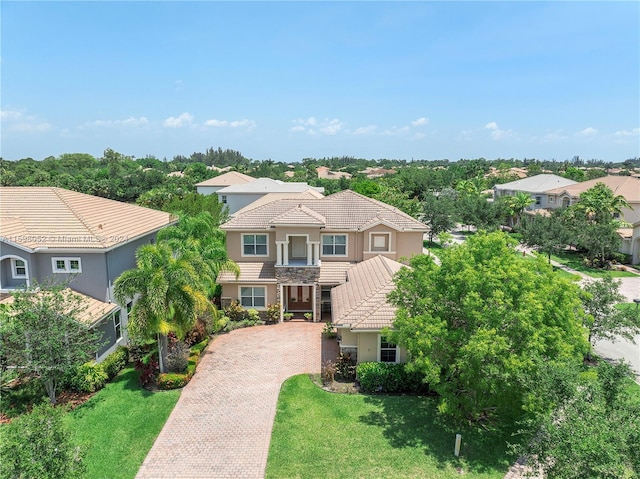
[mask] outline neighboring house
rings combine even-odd
[[[285,182],[268,178],[259,178],[252,181],[231,185],[216,191],[220,202],[227,205],[229,214],[233,215],[241,209],[260,199],[265,195],[273,193],[300,194],[310,189],[314,190],[320,194],[324,192],[324,188],[311,186],[303,182]]]
[[[611,189],[614,195],[619,195],[625,198],[630,207],[622,208],[621,213],[614,215],[631,226],[617,230],[622,239],[620,248],[620,252],[631,255],[633,265],[640,263],[640,179],[632,176],[607,176],[547,191],[547,195],[554,195],[558,200],[558,206],[568,206],[579,202],[580,195],[597,184],[602,183]]]
[[[255,201],[234,213],[238,215],[260,206],[277,201],[287,199],[315,199],[324,198],[323,194],[314,189],[309,189],[302,192],[268,193]]]
[[[206,180],[195,185],[197,193],[204,195],[209,195],[229,186],[248,183],[256,179],[245,174],[234,171],[231,171]]]
[[[591,180],[573,184],[548,190],[545,194],[555,196],[557,199],[555,207],[565,206],[569,206],[579,202],[580,195],[597,184],[602,183],[612,190],[613,194],[623,196],[631,208],[623,208],[621,212],[621,218],[628,223],[633,224],[640,221],[640,179],[632,176],[614,176],[610,175]]]
[[[50,280],[60,283],[68,282],[69,287],[86,299],[88,308],[82,320],[101,332],[106,343],[97,351],[96,358],[100,361],[117,346],[126,342],[126,327],[131,303],[119,305],[113,294],[113,283],[121,273],[136,266],[135,252],[139,246],[155,242],[157,230],[176,222],[170,214],[133,205],[53,187],[0,187],[0,293],[7,297],[14,290]]]
[[[556,194],[549,194],[547,190],[573,185],[577,183],[575,181],[552,174],[540,174],[511,182],[502,184],[498,184],[494,186],[494,199],[504,196],[515,196],[519,193],[523,192],[529,194],[534,201],[528,208],[530,210],[545,208],[555,208],[563,205],[559,204]]]
[[[323,179],[339,180],[342,178],[350,179],[352,177],[351,173],[338,171],[338,172],[331,171],[329,167],[321,166],[316,168],[318,178]]]
[[[366,169],[359,172],[359,173],[364,174],[367,178],[372,179],[378,178],[387,175],[395,174],[398,172],[394,169],[388,169],[371,167],[367,167]]]
[[[375,270],[380,278],[385,279],[383,269],[388,272],[398,268],[400,261],[422,253],[423,236],[428,227],[394,207],[347,190],[326,197],[303,199],[283,199],[252,208],[236,215],[220,227],[227,232],[227,247],[229,258],[235,261],[241,270],[237,278],[231,273],[223,273],[217,278],[222,287],[223,307],[235,299],[245,308],[266,312],[268,304],[279,304],[281,321],[285,312],[298,314],[311,313],[314,321],[331,318],[332,313],[336,321],[341,321],[341,335],[350,343],[344,347],[354,348],[359,344],[351,334],[369,334],[378,339],[380,328],[364,329],[369,311],[363,307],[352,311],[347,325],[344,306],[331,289],[346,283],[359,292],[377,290],[378,283],[367,284],[372,278],[365,271]],[[369,350],[358,349],[360,361],[374,359]],[[388,316],[378,324],[390,325]],[[364,322],[360,323],[354,319],[358,314]],[[390,357],[390,353],[383,353],[384,358]]]

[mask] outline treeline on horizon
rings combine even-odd
[[[405,199],[421,200],[424,195],[456,187],[460,182],[473,180],[480,189],[490,188],[495,184],[519,179],[509,168],[527,168],[529,175],[550,172],[581,181],[606,175],[610,168],[622,168],[621,174],[630,174],[634,168],[640,168],[640,158],[632,158],[618,164],[594,159],[585,160],[575,157],[570,161],[538,160],[533,158],[517,159],[502,159],[418,160],[381,159],[371,160],[346,156],[323,158],[306,158],[293,163],[248,159],[238,151],[212,147],[203,152],[194,152],[190,156],[176,155],[172,160],[162,159],[149,155],[139,159],[107,148],[99,159],[87,153],[68,153],[39,160],[28,158],[17,160],[0,159],[0,186],[54,186],[103,197],[158,208],[175,197],[181,197],[195,191],[195,184],[221,174],[207,167],[228,168],[257,177],[266,177],[287,181],[305,181],[314,186],[323,186],[327,195],[349,188],[366,193],[374,182],[383,187],[380,195],[387,194],[399,195]],[[351,179],[343,178],[336,180],[317,178],[317,166],[325,166],[334,171],[346,172],[352,175]],[[396,173],[370,180],[361,172],[367,168],[395,169]],[[294,172],[286,177],[285,172]]]

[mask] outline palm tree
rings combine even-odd
[[[211,306],[207,297],[206,283],[213,281],[206,276],[208,270],[198,256],[189,251],[175,251],[166,241],[153,245],[145,245],[139,248],[136,253],[137,267],[121,274],[114,283],[114,293],[119,302],[123,303],[134,297],[138,297],[129,315],[129,330],[132,335],[145,338],[157,338],[159,351],[160,371],[166,373],[167,355],[167,334],[174,331],[180,338],[193,327],[199,315]]]
[[[168,242],[174,250],[185,252],[190,251],[200,256],[204,263],[206,275],[210,280],[207,284],[208,294],[211,300],[217,285],[215,281],[220,272],[227,271],[234,273],[237,277],[240,272],[238,265],[227,257],[224,232],[216,227],[214,219],[210,213],[204,212],[194,216],[182,216],[177,225],[165,228],[158,233],[158,241]]]
[[[626,200],[622,195],[614,195],[614,192],[602,182],[598,182],[595,186],[583,192],[580,196],[580,200],[575,207],[587,215],[587,217],[596,221],[603,219],[603,215],[610,219],[612,214],[616,213],[620,214],[623,208],[630,206]]]
[[[520,224],[521,216],[525,209],[535,201],[528,193],[523,192],[519,192],[514,196],[508,197],[507,203],[509,207],[512,217],[512,226],[518,225]],[[515,222],[513,222],[513,218],[515,218]]]

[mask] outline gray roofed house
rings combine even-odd
[[[528,209],[554,208],[558,206],[556,200],[555,195],[550,195],[546,193],[550,189],[572,185],[578,182],[553,174],[541,174],[502,184],[498,184],[494,186],[494,200],[502,196],[514,196],[518,193],[522,192],[530,194],[534,202]]]

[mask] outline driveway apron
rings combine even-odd
[[[216,338],[208,347],[193,378],[183,391],[175,407],[136,476],[140,479],[182,478],[233,479],[251,479],[264,477],[277,400],[283,381],[293,375],[303,373],[319,373],[321,368],[321,333],[324,323],[295,322],[241,329]]]

